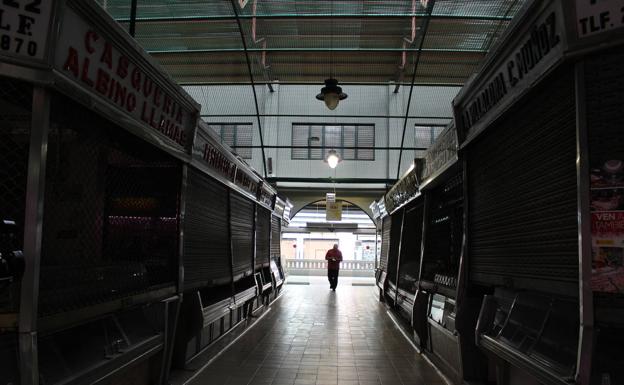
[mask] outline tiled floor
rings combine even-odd
[[[383,305],[378,303],[371,286],[353,286],[341,281],[336,292],[329,291],[329,285],[319,280],[313,280],[310,285],[288,285],[282,298],[274,303],[270,312],[223,354],[194,378],[192,384],[216,385],[220,384],[235,385],[268,384],[279,385],[305,384],[338,385],[440,385],[445,384],[433,368],[412,348],[389,318]]]

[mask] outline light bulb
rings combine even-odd
[[[339,103],[340,98],[338,94],[333,92],[329,92],[324,95],[324,101],[327,108],[331,110],[335,110]]]
[[[331,153],[327,158],[327,160],[329,167],[333,169],[336,168],[337,165],[339,161],[339,157],[334,153]]]

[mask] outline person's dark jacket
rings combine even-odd
[[[326,254],[325,258],[328,262],[328,269],[333,270],[339,270],[339,265],[343,258],[342,257],[342,253],[338,250],[330,249]]]

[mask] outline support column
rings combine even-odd
[[[31,133],[29,154],[24,225],[24,251],[25,270],[22,280],[18,329],[19,335],[19,346],[21,381],[22,385],[35,385],[39,383],[37,337],[37,328],[40,266],[45,178],[50,112],[50,92],[45,88],[37,86],[33,90]]]

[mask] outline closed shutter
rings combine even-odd
[[[382,235],[381,252],[379,268],[382,270],[387,272],[388,258],[389,251],[390,245],[391,221],[390,215],[383,218],[382,225]]]
[[[562,69],[524,98],[516,109],[510,112],[468,148],[470,275],[472,281],[489,286],[496,285],[511,286],[520,289],[531,289],[574,296],[578,296],[578,253],[576,173],[576,147],[574,78],[571,69]]]
[[[463,236],[463,205],[462,174],[456,174],[444,184],[427,193],[428,205],[427,225],[423,256],[421,277],[423,281],[434,282],[452,289],[456,287]]]
[[[402,225],[403,213],[402,209],[393,214],[391,217],[392,225],[391,223],[390,240],[390,245],[388,255],[388,263],[387,268],[388,278],[390,282],[396,284],[396,275],[397,271],[398,263],[400,240]]]
[[[249,273],[252,271],[253,251],[253,235],[254,213],[254,203],[236,192],[230,191],[230,220],[232,243],[232,258],[233,272],[234,276],[244,273]]]
[[[258,268],[265,264],[269,263],[269,260],[271,252],[271,212],[263,207],[258,206],[256,232],[256,268]]]
[[[227,282],[231,281],[231,268],[229,260],[228,217],[227,209],[228,201],[228,191],[226,187],[193,168],[189,168],[186,210],[184,222],[184,244],[185,290],[196,287]]]
[[[415,293],[416,287],[418,280],[420,268],[421,247],[423,220],[423,203],[421,197],[406,210],[404,222],[401,249],[399,276],[399,287],[410,292]]]
[[[270,252],[271,258],[275,259],[275,260],[279,261],[281,257],[281,250],[280,246],[281,242],[281,219],[275,216],[271,216],[271,241]]]

